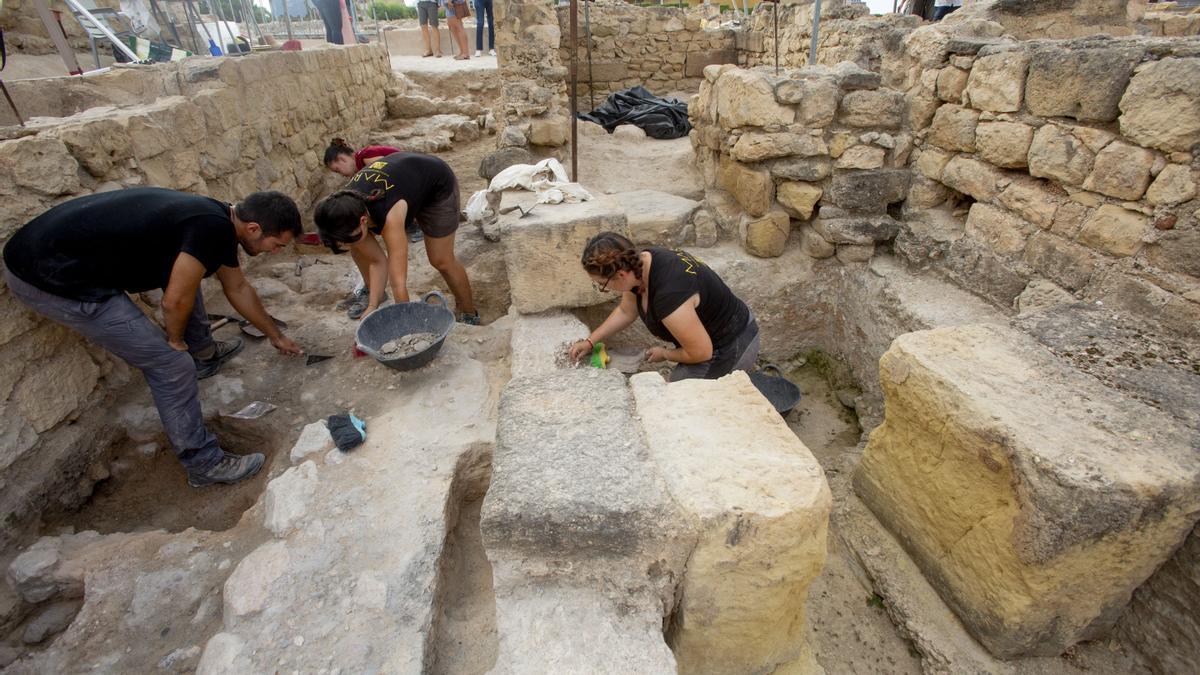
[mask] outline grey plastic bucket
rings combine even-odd
[[[432,291],[422,296],[421,301],[395,304],[378,309],[362,320],[356,331],[356,341],[359,348],[389,368],[404,371],[420,368],[434,359],[455,323],[455,317],[448,307],[445,297],[439,291]],[[424,350],[411,355],[395,357],[382,354],[378,351],[386,342],[398,339],[411,334],[424,332],[431,333],[437,336],[433,343]],[[435,296],[441,304],[429,304],[428,300]]]
[[[748,374],[752,383],[769,401],[779,414],[784,415],[798,404],[801,399],[801,393],[798,386],[782,376],[780,369],[776,366],[769,364],[763,366],[762,370]],[[772,370],[777,374],[773,375],[766,374],[767,370]]]

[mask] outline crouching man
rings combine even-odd
[[[235,206],[207,197],[159,188],[133,188],[80,197],[55,206],[17,230],[4,248],[5,278],[12,294],[35,312],[76,331],[141,370],[151,390],[164,427],[192,487],[240,481],[257,473],[265,459],[261,453],[239,456],[225,452],[203,423],[197,379],[211,376],[243,347],[241,340],[217,342],[213,339],[200,292],[200,280],[215,273],[233,307],[266,335],[278,351],[291,355],[303,353],[299,346],[280,332],[239,267],[238,244],[250,256],[279,250],[303,231],[295,202],[280,192],[256,192]],[[148,318],[126,294],[163,289],[162,310],[166,333]]]

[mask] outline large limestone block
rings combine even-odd
[[[775,197],[775,185],[770,171],[745,165],[723,154],[719,163],[717,179],[718,186],[729,192],[747,213],[754,216],[764,216],[770,210]]]
[[[982,56],[975,61],[972,67],[966,89],[971,106],[977,109],[994,112],[1017,112],[1021,107],[1026,71],[1030,57],[1023,51],[1013,50]]]
[[[976,129],[980,115],[978,111],[952,104],[947,104],[940,107],[935,114],[929,133],[928,140],[936,146],[951,151],[974,152],[976,148]]]
[[[847,210],[869,213],[885,213],[888,204],[903,200],[908,190],[910,178],[908,170],[892,169],[860,171],[840,171],[835,174],[824,196],[832,204]]]
[[[1022,168],[1026,166],[1029,148],[1033,137],[1033,128],[1026,124],[1014,122],[986,122],[978,125],[975,130],[975,144],[981,158],[990,163],[1003,168]]]
[[[991,165],[967,156],[959,155],[950,160],[944,168],[941,181],[946,185],[979,201],[990,201],[999,193],[1004,176],[1004,172]]]
[[[784,208],[776,206],[763,216],[744,215],[739,224],[739,240],[747,252],[758,257],[778,257],[784,252],[791,231],[789,214]]]
[[[1115,256],[1129,256],[1135,254],[1142,247],[1144,238],[1150,233],[1149,220],[1142,214],[1114,205],[1106,204],[1097,209],[1084,223],[1078,237],[1080,243]]]
[[[570,343],[587,338],[589,331],[588,327],[574,315],[560,312],[552,312],[539,315],[518,315],[514,318],[511,337],[511,348],[512,352],[511,373],[513,378],[550,374],[566,365],[566,353]]]
[[[728,69],[721,73],[715,84],[716,110],[719,124],[727,130],[746,126],[757,127],[791,124],[795,119],[795,111],[792,107],[777,103],[772,85],[765,72],[756,70]]]
[[[819,130],[796,129],[784,132],[765,132],[749,131],[742,134],[729,152],[734,159],[743,162],[755,162],[767,159],[792,156],[809,157],[828,155],[828,149]]]
[[[849,92],[842,99],[840,107],[842,122],[853,127],[875,127],[891,129],[899,128],[906,112],[906,102],[903,93],[886,89],[878,90],[862,90]]]
[[[6,176],[5,185],[0,185],[0,194],[8,194],[13,186],[48,197],[53,197],[78,191],[80,187],[78,162],[73,158],[66,144],[61,140],[43,134],[0,142],[0,174]]]
[[[996,656],[1057,655],[1076,642],[1106,634],[1137,588],[1189,533],[1200,507],[1200,435],[1164,413],[1120,394],[1070,367],[1021,332],[997,325],[969,325],[905,334],[896,339],[880,361],[880,377],[886,400],[886,421],[873,432],[854,481],[858,493],[886,526],[900,538],[931,582],[974,635]]]
[[[799,105],[795,121],[811,128],[825,128],[833,122],[839,104],[841,92],[837,84],[830,79],[823,77],[810,77],[802,79],[790,79],[779,83],[774,90],[779,103]]]
[[[657,372],[635,375],[631,380],[639,421],[652,459],[663,474],[671,494],[700,534],[689,560],[673,622],[667,631],[682,673],[726,673],[767,671],[791,663],[796,672],[816,672],[804,632],[804,607],[808,586],[823,568],[831,497],[821,466],[741,371],[717,380],[688,380],[668,385]]]
[[[616,197],[625,210],[628,230],[628,235],[634,243],[660,245],[670,245],[674,243],[684,228],[690,221],[692,215],[700,205],[698,201],[654,190],[639,190],[631,192],[621,193]]]
[[[1200,87],[1195,86],[1200,80],[1200,58],[1167,58],[1141,67],[1132,78],[1120,102],[1120,129],[1122,134],[1140,145],[1165,151],[1188,151],[1200,141]]]
[[[524,218],[517,212],[500,216],[498,224],[502,240],[513,305],[521,313],[538,313],[549,309],[582,307],[602,303],[611,299],[594,289],[580,262],[583,249],[590,237],[603,231],[626,232],[626,215],[621,205],[611,198],[601,197],[592,200],[573,204],[539,205]]]
[[[1114,46],[1095,49],[1063,48],[1055,46],[1036,50],[1029,64],[1029,72],[1025,89],[1026,105],[1030,113],[1044,117],[1070,117],[1083,121],[1108,122],[1117,119],[1119,102],[1135,66],[1142,57],[1142,49]]]
[[[1080,186],[1092,170],[1095,155],[1081,140],[1064,128],[1051,124],[1046,124],[1035,133],[1029,150],[1028,163],[1030,174],[1037,177],[1050,178],[1069,185]]]
[[[1119,141],[1114,141],[1106,146],[1096,155],[1091,173],[1085,181],[1083,188],[1121,199],[1132,200],[1139,200],[1145,192],[1150,182],[1150,174],[1157,154],[1140,147]]]
[[[1173,205],[1188,201],[1197,195],[1196,183],[1192,178],[1190,167],[1170,163],[1158,175],[1146,193],[1146,198],[1151,204],[1160,205]]]
[[[984,243],[993,251],[1008,256],[1016,255],[1024,251],[1026,240],[1036,228],[1011,212],[982,202],[977,202],[971,206],[967,219],[965,230],[966,234]]]
[[[786,181],[779,184],[776,189],[778,204],[784,208],[791,216],[803,220],[807,220],[811,217],[813,209],[823,192],[822,187],[810,183],[791,181]]]

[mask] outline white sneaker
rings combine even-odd
[[[478,58],[482,56],[482,51],[480,50],[476,50],[474,54],[474,57]]]
[[[496,51],[494,48],[489,50],[489,55],[494,57],[495,55],[496,57]]]

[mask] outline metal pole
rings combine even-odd
[[[578,60],[578,49],[577,0],[570,0],[570,6],[569,37],[571,45],[571,79],[570,102],[571,126],[571,178],[573,182],[578,182],[578,157],[577,134],[577,90],[578,76],[577,72]]]
[[[778,25],[778,16],[779,0],[774,0],[773,8],[774,28],[774,48],[775,74],[777,77],[779,73],[779,48]]]
[[[815,0],[811,44],[808,65],[816,65],[817,50],[820,21],[821,0]]]
[[[588,63],[589,79],[589,92],[590,110],[595,110],[594,91],[593,64],[592,53],[592,38],[590,28],[590,16],[589,7],[592,0],[584,0],[584,7],[586,50]]]
[[[291,42],[294,38],[290,16],[290,0],[283,0],[283,8],[285,24],[287,35],[287,40]]]
[[[24,127],[25,125],[22,117],[15,103],[11,97],[2,79],[0,79],[0,88],[3,92],[3,94],[17,119],[20,126]]]
[[[109,30],[107,26],[95,18],[87,9],[82,7],[76,0],[64,0],[68,5],[86,18],[99,29],[111,43],[133,62],[139,61],[137,55],[126,45],[122,42]]]

